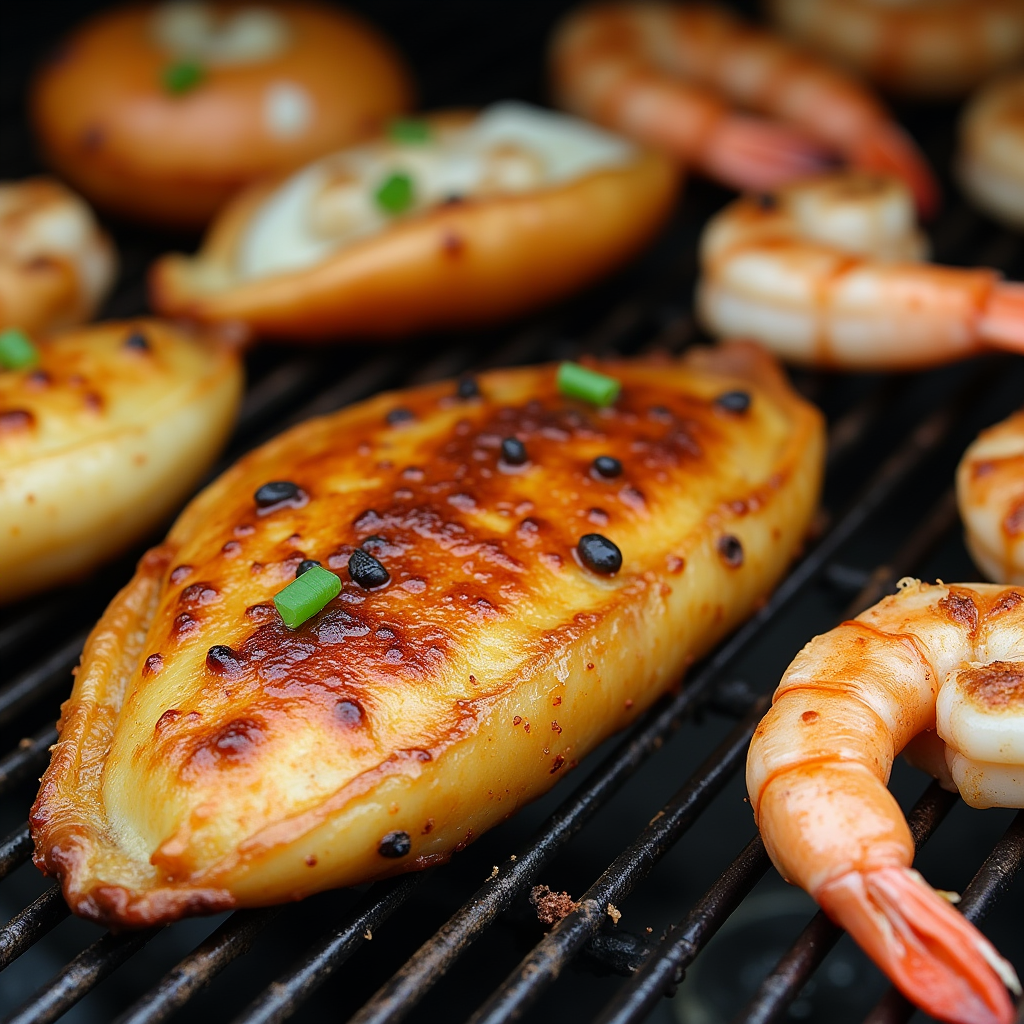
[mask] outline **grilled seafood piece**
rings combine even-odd
[[[231,430],[242,388],[242,373],[237,355],[209,338],[152,319],[109,323],[69,331],[34,343],[35,358],[20,371],[0,370],[0,604],[81,575],[141,539],[179,506],[209,467]]]
[[[94,16],[73,32],[35,78],[30,96],[33,125],[51,164],[97,205],[129,217],[173,227],[202,227],[238,189],[263,176],[285,173],[337,148],[370,136],[387,120],[411,106],[412,88],[406,71],[391,44],[355,15],[325,4],[263,0],[253,3],[217,2],[171,2],[130,5]]]
[[[881,104],[862,84],[772,33],[743,23],[723,8],[697,3],[642,2],[632,3],[597,3],[571,14],[557,30],[551,48],[553,87],[558,104],[671,154],[716,179],[741,189],[768,190],[823,169],[833,153],[862,169],[895,174],[909,184],[923,213],[932,212],[938,200],[937,185],[922,155]],[[740,111],[750,111],[769,119],[753,117]]]
[[[956,482],[959,510],[965,529],[965,542],[976,565],[988,579],[1003,583],[1024,584],[1024,411],[1019,411],[1000,423],[983,431],[967,449],[957,469]]]
[[[453,114],[395,123],[387,137],[319,160],[279,185],[253,187],[222,212],[198,257],[168,256],[155,263],[151,279],[152,304],[164,314],[190,316],[206,322],[243,321],[259,336],[316,339],[357,336],[389,337],[427,329],[493,322],[550,301],[587,284],[631,256],[662,223],[674,199],[677,173],[666,158],[637,151],[631,143],[570,118],[516,103],[502,103],[474,115]]]
[[[697,291],[698,313],[707,330],[721,337],[752,337],[791,362],[856,370],[914,369],[957,360],[993,347],[1024,350],[1024,286],[1003,282],[997,270],[948,267],[923,262],[927,246],[916,226],[910,195],[896,179],[846,171],[797,182],[769,195],[740,197],[708,222],[700,246],[701,274]]]
[[[832,919],[845,928],[905,995],[932,1016],[959,1024],[1009,1024],[1016,1017],[1004,985],[1021,994],[1016,974],[988,941],[910,868],[915,847],[899,806],[886,787],[894,758],[911,741],[920,747],[917,758],[975,807],[1024,805],[1020,768],[1024,760],[1019,711],[1024,693],[1024,591],[989,584],[933,585],[904,578],[897,593],[808,644],[788,668],[774,696],[773,706],[755,731],[747,760],[747,787],[756,820],[768,852],[783,877],[809,892]]]
[[[958,171],[960,181],[968,196],[986,213],[1017,228],[1024,227],[1024,174],[1021,169],[1024,158],[1024,74],[1016,73],[1004,77],[981,89],[969,102],[961,120]]]
[[[546,790],[609,734],[631,722],[703,652],[756,607],[798,549],[817,501],[823,450],[821,415],[792,392],[770,358],[751,345],[681,359],[601,364],[623,387],[616,405],[601,409],[558,393],[554,366],[499,371],[382,396],[295,428],[245,457],[194,500],[107,611],[88,641],[31,819],[38,866],[60,878],[74,912],[118,926],[141,926],[190,914],[286,900],[439,862]],[[275,607],[311,574],[328,583],[323,610],[290,629]]]
[[[117,274],[117,254],[111,241],[99,228],[90,209],[80,198],[53,179],[35,178],[17,182],[0,183],[0,327],[16,327],[32,332],[71,326],[88,320],[106,296]]]
[[[887,0],[767,0],[767,8],[779,26],[801,43],[832,58],[898,93],[921,97],[955,97],[966,93],[994,74],[1016,64],[1024,54],[1024,6],[1017,0],[914,0],[910,3]]]

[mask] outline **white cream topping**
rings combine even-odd
[[[153,13],[150,24],[152,37],[162,49],[177,57],[197,59],[212,65],[244,64],[267,60],[286,49],[290,41],[290,32],[286,19],[270,9],[259,7],[246,7],[221,15],[209,4],[179,1],[159,5]]]
[[[430,208],[453,197],[472,198],[528,192],[565,183],[599,170],[623,165],[634,158],[636,150],[630,142],[577,119],[515,102],[504,102],[488,108],[464,128],[432,129],[430,138],[422,142],[403,142],[387,139],[340,151],[305,167],[281,185],[255,213],[239,245],[237,272],[246,279],[295,270],[316,264],[347,245],[385,229],[391,223]],[[381,185],[398,174],[407,176],[412,186],[412,204],[398,213],[386,211],[375,197]]]
[[[276,138],[292,138],[302,134],[312,121],[313,113],[313,102],[307,91],[301,86],[295,83],[286,81],[277,81],[268,86],[264,98],[264,118],[269,133]]]

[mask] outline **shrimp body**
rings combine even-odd
[[[963,94],[993,74],[1007,68],[1024,56],[1024,6],[1017,0],[914,0],[894,3],[890,0],[768,0],[768,9],[774,20],[795,39],[897,92],[915,96],[950,97]]]
[[[899,806],[886,787],[895,756],[914,738],[938,735],[947,767],[968,803],[987,807],[1006,794],[1020,807],[1024,790],[1006,791],[1004,776],[1024,759],[1024,593],[993,585],[945,586],[904,579],[898,593],[828,633],[813,639],[788,668],[752,741],[747,762],[747,790],[767,851],[783,876],[808,891],[837,923],[846,928],[902,992],[935,1018],[965,1024],[1012,1021],[1014,1012],[1004,986],[1021,991],[1014,971],[984,937],[911,869],[914,844]]]
[[[713,177],[736,187],[763,190],[822,169],[823,147],[862,168],[893,173],[908,182],[923,212],[933,209],[938,193],[929,168],[908,137],[892,120],[882,105],[859,83],[770,33],[747,25],[717,7],[694,4],[648,2],[608,3],[586,7],[568,17],[557,31],[551,49],[555,99],[566,108],[675,155]],[[734,108],[743,108],[772,120],[759,120]]]
[[[975,203],[986,212],[1014,227],[1024,227],[1024,105],[1024,74],[1016,73],[1004,77],[980,90],[967,106],[960,125],[959,177],[964,189]]]
[[[1024,584],[1024,409],[1000,423],[983,431],[966,451],[958,467],[956,481],[959,509],[965,529],[965,541],[974,562],[988,579],[1005,583]]]
[[[916,227],[910,193],[896,180],[849,170],[794,183],[767,197],[744,197],[731,204],[709,222],[701,242],[701,275],[697,295],[698,313],[707,329],[721,337],[752,337],[792,362],[862,370],[918,368],[960,359],[990,346],[1018,349],[1024,346],[1024,288],[1002,282],[996,270],[953,268],[924,263],[927,245]]]

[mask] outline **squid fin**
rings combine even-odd
[[[1016,1015],[1005,985],[1021,990],[1012,966],[1002,959],[984,936],[921,878],[917,872],[904,867],[887,867],[864,872],[851,872],[826,885],[815,895],[823,909],[850,934],[907,998],[936,1018],[956,1024],[1012,1024]]]

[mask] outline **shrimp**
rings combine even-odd
[[[1024,228],[1024,93],[1024,73],[1014,73],[984,87],[968,104],[960,123],[960,140],[957,167],[959,179],[966,193],[985,212],[1013,227]]]
[[[721,337],[752,337],[792,362],[858,370],[912,369],[953,361],[992,347],[1024,350],[1024,285],[1003,282],[997,270],[946,267],[922,262],[928,247],[915,225],[909,192],[896,180],[849,170],[795,183],[767,196],[740,198],[710,220],[700,244],[701,273],[697,294],[698,314],[707,330]]]
[[[1009,764],[1024,765],[1024,744],[1019,740],[1020,708],[1024,702],[1024,592],[990,584],[932,585],[904,578],[897,593],[807,645],[788,668],[774,696],[772,707],[754,733],[747,760],[747,787],[756,821],[769,854],[783,876],[808,891],[835,922],[845,928],[905,995],[932,1016],[959,1024],[1009,1024],[1015,1015],[1005,987],[1020,995],[1016,973],[992,945],[910,867],[915,847],[902,812],[886,786],[894,758],[913,738],[939,737],[950,773],[946,778],[972,806],[1024,805],[1024,787],[1005,787]]]
[[[897,92],[922,97],[953,97],[966,93],[987,78],[1017,62],[1024,54],[1024,7],[1019,0],[916,0],[910,3],[887,0],[768,0],[767,9],[778,25],[796,40]]]
[[[565,108],[674,154],[714,178],[739,188],[766,190],[822,170],[825,153],[839,154],[856,167],[895,174],[910,185],[922,214],[932,212],[938,200],[937,186],[927,165],[908,136],[893,121],[883,107],[861,84],[768,32],[746,25],[721,8],[694,4],[642,2],[632,4],[610,3],[586,7],[569,16],[556,31],[550,52],[555,100]],[[773,119],[764,121],[736,111],[738,106]]]
[[[956,482],[958,503],[965,530],[965,541],[974,562],[988,579],[1006,583],[1024,584],[1024,409],[1000,423],[982,432],[966,451],[957,469]]]

